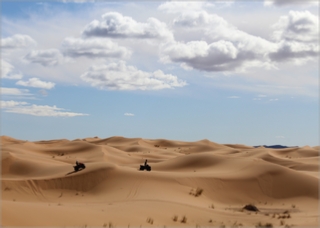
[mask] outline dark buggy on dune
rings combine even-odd
[[[76,171],[76,172],[86,168],[84,164],[77,161],[76,162],[76,166],[72,166],[74,167],[74,171]]]
[[[138,170],[143,171],[144,170],[151,171],[151,165],[150,167],[147,163],[147,160],[146,160],[144,165],[140,165],[140,169]]]

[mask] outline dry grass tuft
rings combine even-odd
[[[148,217],[147,220],[148,223],[153,224],[154,220],[152,218]]]
[[[181,223],[186,223],[187,221],[187,220],[186,216],[183,216],[181,220]]]
[[[203,192],[203,189],[198,187],[194,192],[194,189],[191,189],[190,193],[188,194],[193,195],[196,197],[200,196]]]
[[[270,223],[262,224],[260,221],[256,226],[256,228],[271,228],[274,226]]]
[[[176,215],[174,215],[173,220],[174,221],[176,222],[178,220],[178,216]]]

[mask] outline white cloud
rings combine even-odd
[[[209,44],[204,41],[193,41],[186,43],[177,42],[173,43],[169,43],[163,46],[161,51],[162,55],[162,62],[177,62],[184,63],[188,66],[194,68],[207,71],[227,71],[236,69],[239,65],[239,61],[237,59],[240,54],[235,46],[231,42],[223,40]]]
[[[1,95],[19,96],[29,96],[33,94],[30,94],[28,89],[24,89],[12,88],[2,87],[0,90],[1,91]]]
[[[239,99],[241,97],[237,96],[230,96],[227,98],[234,99]]]
[[[134,114],[132,113],[124,113],[125,116],[134,116]]]
[[[192,28],[201,29],[205,31],[210,24],[211,28],[211,29],[218,30],[217,27],[224,30],[227,29],[222,27],[231,27],[228,29],[234,29],[234,27],[229,24],[226,20],[219,16],[215,14],[209,14],[208,12],[204,11],[187,11],[185,12],[181,12],[173,21],[174,26],[179,26],[188,28]]]
[[[320,3],[316,0],[264,0],[264,5],[267,6],[273,6],[271,5],[280,6],[291,6],[295,5],[300,6],[318,6],[319,4]]]
[[[26,105],[29,103],[25,102],[20,102],[14,101],[10,100],[12,101],[1,101],[1,108],[4,109],[10,108],[22,105]]]
[[[192,68],[206,71],[243,72],[250,68],[256,67],[268,69],[276,69],[281,61],[290,61],[300,65],[310,60],[314,60],[319,54],[319,27],[318,17],[307,11],[298,12],[296,11],[290,11],[288,15],[281,17],[279,21],[274,25],[273,42],[257,36],[252,35],[238,29],[218,15],[210,14],[205,11],[187,11],[179,14],[173,21],[174,26],[185,31],[185,35],[192,38],[201,37],[202,41],[168,42],[160,47],[161,59],[164,63],[172,62],[180,63],[183,68]]]
[[[288,15],[280,17],[279,21],[272,26],[275,30],[273,34],[273,38],[278,41],[284,40],[289,41],[303,42],[307,43],[311,42],[314,43],[318,43],[319,39],[319,20],[318,16],[314,15],[308,11],[290,11]]]
[[[14,113],[31,115],[36,116],[45,116],[50,117],[48,116],[57,117],[68,117],[81,116],[85,116],[89,114],[87,114],[70,112],[63,111],[64,109],[54,106],[40,105],[30,104],[26,102],[6,101],[1,101],[1,106],[4,110],[5,112],[10,113]]]
[[[95,20],[86,26],[82,33],[85,37],[99,37],[122,38],[128,38],[151,39],[159,39],[172,40],[173,36],[171,32],[167,27],[167,25],[155,18],[149,18],[146,23],[141,23],[136,21],[130,17],[124,16],[117,12],[109,12],[102,15],[102,21]]]
[[[24,60],[25,60],[30,63],[36,63],[40,64],[44,66],[55,66],[62,62],[63,60],[63,56],[59,50],[57,49],[47,49],[45,50],[34,50],[24,56]]]
[[[184,66],[188,66],[199,70],[210,71],[243,71],[247,68],[258,67],[263,67],[267,69],[273,68],[273,64],[267,59],[266,53],[276,49],[277,45],[260,37],[254,36],[244,32],[238,29],[219,16],[214,14],[210,14],[205,11],[198,11],[188,12],[189,11],[180,13],[174,20],[174,27],[185,30],[185,35],[192,37],[203,37],[201,41],[175,42],[169,42],[161,47],[162,61],[167,62],[179,62]]]
[[[311,60],[316,60],[316,58],[319,54],[319,45],[317,44],[308,44],[296,42],[287,42],[283,41],[278,44],[278,49],[274,52],[269,53],[269,56],[271,60],[280,62],[283,61],[292,61],[296,63],[297,64],[304,64],[306,61]]]
[[[273,38],[278,41],[278,45],[277,50],[270,52],[269,57],[274,61],[293,61],[298,64],[302,64],[309,60],[315,59],[319,54],[319,18],[308,11],[290,11],[287,16],[282,16],[277,23],[272,26],[275,30],[273,34]]]
[[[55,83],[51,82],[46,82],[39,80],[41,79],[35,78],[31,78],[27,81],[25,81],[19,80],[16,84],[18,85],[30,87],[40,88],[45,89],[52,89],[55,85]]]
[[[108,39],[84,39],[68,37],[63,41],[62,46],[63,54],[72,57],[79,57],[83,56],[89,58],[95,57],[106,58],[126,58],[131,55],[131,51],[124,47],[119,46],[118,44]]]
[[[168,13],[172,13],[189,12],[199,11],[205,9],[211,8],[215,6],[215,5],[207,1],[170,1],[168,2],[163,3],[157,8],[160,10]]]
[[[17,79],[21,79],[23,76],[20,72],[16,72],[14,69],[14,66],[9,63],[6,61],[1,59],[1,78],[17,80]]]
[[[10,37],[5,38],[1,39],[1,48],[4,49],[18,49],[23,48],[32,47],[36,45],[36,41],[29,36],[27,35],[26,35],[17,34]]]
[[[176,76],[169,74],[165,74],[160,70],[152,72],[146,72],[139,70],[133,66],[127,66],[125,62],[121,61],[118,63],[114,63],[106,65],[102,65],[94,66],[90,67],[88,71],[81,75],[81,77],[84,81],[89,83],[93,86],[101,89],[118,90],[157,90],[169,88],[180,87],[187,85],[186,81],[179,80]]]

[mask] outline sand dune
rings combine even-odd
[[[245,145],[219,144],[206,140],[188,142],[159,139],[155,140],[138,138],[113,137],[104,139],[97,137],[72,140],[65,139],[33,142],[15,139],[7,136],[1,136],[2,226],[103,227],[197,227],[220,227],[224,225],[228,227],[254,227],[259,223],[264,224],[271,223],[275,227],[288,225],[295,227],[318,227],[319,220],[319,147],[310,147],[275,149],[261,147],[257,148]],[[247,204],[253,204],[259,208],[260,212],[252,212],[241,209]],[[85,170],[74,172],[75,160],[86,164]],[[152,168],[151,172],[137,170],[147,160]]]

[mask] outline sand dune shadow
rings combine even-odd
[[[78,170],[77,171],[75,170],[70,172],[66,174],[66,176],[71,174],[84,170],[82,169]]]

